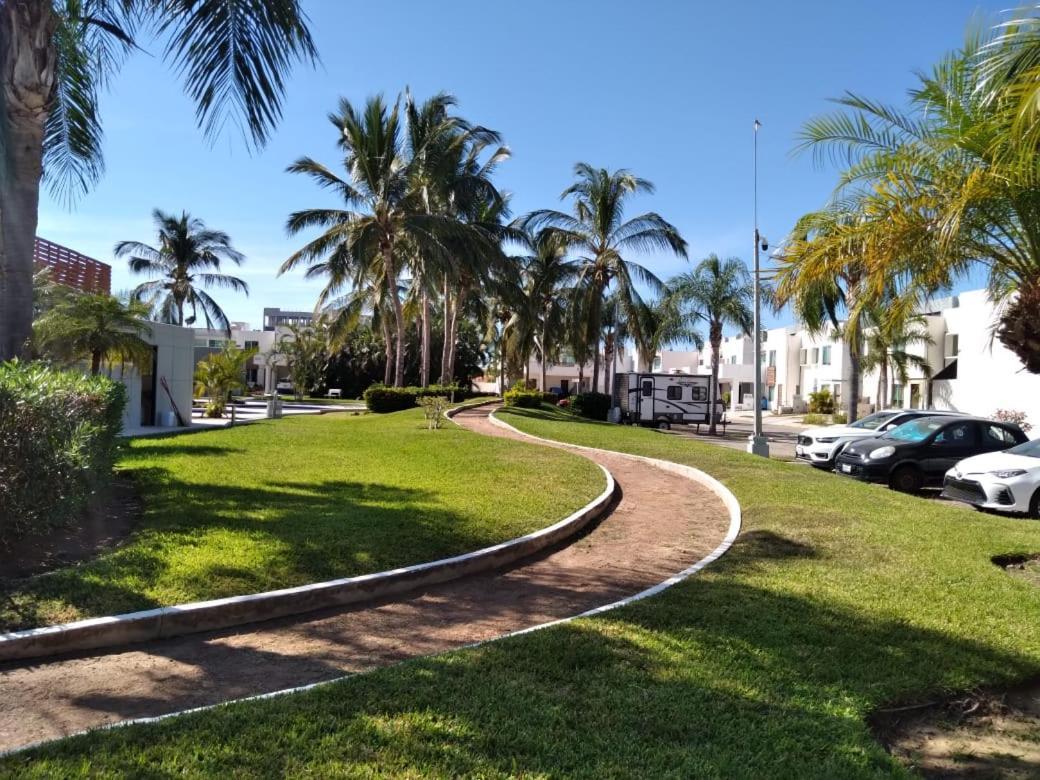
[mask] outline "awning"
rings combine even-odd
[[[954,359],[940,371],[932,376],[932,380],[948,380],[957,378],[957,370],[958,360]]]

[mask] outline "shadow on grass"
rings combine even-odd
[[[142,496],[147,496],[145,518],[127,544],[87,563],[23,580],[0,581],[0,630],[14,630],[82,617],[134,611],[174,603],[223,597],[373,572],[465,552],[501,541],[501,531],[490,525],[475,530],[471,520],[441,506],[431,491],[340,480],[317,482],[272,481],[248,488],[180,481],[165,469],[151,468],[131,472]]]
[[[1002,651],[982,641],[909,624],[907,620],[831,605],[722,578],[689,581],[648,602],[597,618],[491,644],[473,651],[421,659],[300,695],[223,708],[155,725],[90,735],[28,753],[18,761],[54,760],[38,767],[53,772],[89,759],[92,772],[119,772],[160,764],[199,774],[332,774],[389,768],[400,775],[473,776],[524,775],[609,777],[712,776],[862,777],[899,774],[898,767],[871,736],[863,717],[879,703],[969,680],[1024,677],[1037,671],[1037,660]],[[120,708],[120,702],[96,700],[91,706]],[[258,658],[255,650],[245,650],[242,664]],[[220,744],[221,750],[199,750],[197,746]]]

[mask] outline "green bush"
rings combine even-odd
[[[815,413],[808,413],[803,416],[802,423],[806,425],[825,425],[829,423],[829,419],[826,415]]]
[[[395,388],[377,384],[369,387],[364,393],[364,398],[367,408],[374,413],[386,413],[404,410],[415,406],[417,397],[416,388]]]
[[[840,425],[844,425],[848,423],[848,417],[846,413],[842,412],[834,412],[831,417],[831,422]]]
[[[829,389],[824,388],[818,391],[810,393],[808,407],[810,413],[821,414],[831,414],[834,410],[834,399]]]
[[[538,390],[528,390],[521,387],[516,387],[505,392],[503,396],[505,405],[526,408],[536,408],[540,406],[543,401],[544,396],[542,392]]]
[[[26,533],[73,521],[91,495],[108,483],[116,453],[126,399],[125,386],[104,376],[85,376],[77,372],[54,370],[41,363],[0,363],[0,545]]]
[[[577,395],[573,398],[571,407],[578,415],[595,420],[607,420],[608,415],[611,404],[611,397],[607,394],[595,392],[585,392]]]

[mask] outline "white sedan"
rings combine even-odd
[[[947,472],[944,482],[943,496],[970,504],[983,509],[1022,514],[1035,518],[1040,518],[1040,438],[1020,444],[1007,450],[975,456],[961,461]]]

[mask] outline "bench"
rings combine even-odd
[[[328,391],[328,398],[342,398],[342,390],[338,388],[330,388]]]
[[[728,424],[728,420],[726,414],[724,413],[721,418],[717,421],[717,425],[721,425],[723,430],[723,436],[727,435],[726,434],[726,427]],[[707,423],[695,422],[696,428],[696,432],[699,436],[700,432],[700,426],[709,424]]]

